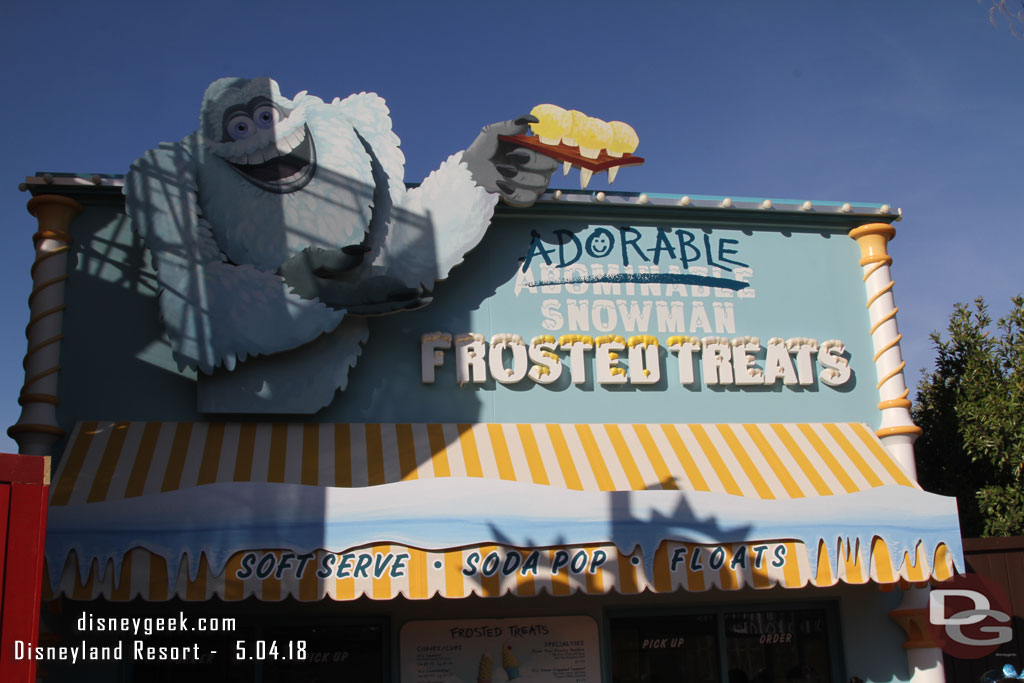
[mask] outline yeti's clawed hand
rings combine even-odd
[[[372,249],[363,245],[351,245],[338,249],[324,249],[311,247],[306,249],[300,254],[306,261],[310,269],[317,277],[326,278],[334,278],[362,264],[365,256]]]
[[[350,315],[361,316],[381,315],[394,312],[413,310],[424,307],[431,302],[432,297],[421,289],[408,287],[398,280],[388,276],[376,276],[358,283],[354,293],[355,297],[347,302],[337,305],[329,303],[333,307],[346,309]]]
[[[529,123],[537,123],[536,117],[526,115],[515,120],[491,124],[484,127],[475,141],[463,154],[463,158],[475,182],[488,191],[498,195],[508,204],[520,207],[530,207],[547,188],[552,174],[559,165],[558,161],[535,151],[498,139],[499,135],[512,136],[526,133],[529,129]]]
[[[423,290],[409,287],[396,278],[385,276],[377,276],[364,279],[345,279],[344,274],[359,265],[368,248],[356,245],[335,250],[328,250],[312,247],[306,249],[292,257],[281,266],[278,273],[293,292],[304,299],[316,299],[336,310],[345,310],[348,314],[362,316],[379,315],[404,310],[411,310],[427,305],[431,299]]]
[[[339,249],[326,249],[315,247],[307,247],[291,257],[279,267],[278,272],[295,293],[306,299],[318,298],[322,285],[320,281],[334,279],[360,265],[369,249],[359,245],[352,245]]]

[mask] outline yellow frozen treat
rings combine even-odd
[[[613,132],[613,142],[607,146],[607,153],[613,157],[621,157],[626,153],[633,153],[639,145],[639,139],[634,129],[629,125],[620,121],[613,121],[609,123]],[[617,175],[618,167],[609,168],[608,175],[608,182],[612,183]]]
[[[492,683],[492,678],[493,662],[486,652],[481,657],[478,669],[478,676],[477,683]]]
[[[587,117],[581,122],[574,121],[573,136],[579,147],[581,155],[587,158],[594,159],[598,157],[601,150],[614,141],[614,133],[610,124],[598,118],[592,117]]]
[[[590,159],[597,159],[601,151],[607,144],[611,144],[614,136],[611,126],[603,120],[592,117],[587,117],[582,121],[574,121],[573,135],[578,145],[581,156]],[[580,168],[580,178],[581,190],[586,188],[594,172],[586,168]]]
[[[621,121],[613,121],[608,124],[612,127],[613,139],[606,147],[609,155],[615,157],[620,157],[625,153],[633,153],[637,148],[639,144],[639,139],[637,134],[631,126]]]
[[[578,144],[575,138],[575,130],[577,126],[583,125],[588,117],[583,112],[576,110],[569,110],[569,113],[572,118],[572,125],[569,132],[563,135],[561,142],[567,146],[574,147]]]
[[[540,142],[549,145],[557,145],[564,136],[570,135],[573,118],[570,112],[556,105],[550,104],[541,104],[534,107],[530,113],[540,120],[536,123],[529,124],[533,132],[538,137]]]
[[[584,113],[577,110],[569,110],[569,113],[572,118],[572,125],[569,132],[563,135],[561,142],[570,147],[576,147],[577,144],[573,136],[573,131],[577,125],[582,125],[588,117]],[[568,175],[573,163],[569,161],[564,161],[563,166],[563,175]]]
[[[505,670],[509,680],[512,680],[519,677],[519,663],[512,651],[510,645],[506,643],[502,649],[502,666]]]

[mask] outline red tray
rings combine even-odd
[[[505,141],[534,150],[557,160],[570,163],[574,165],[597,173],[617,166],[640,165],[644,163],[645,159],[625,152],[622,157],[612,157],[603,148],[596,159],[587,158],[580,154],[578,147],[571,147],[561,143],[557,145],[542,144],[536,136],[518,135],[511,136],[499,135],[499,139]]]

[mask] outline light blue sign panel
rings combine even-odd
[[[495,223],[480,246],[435,291],[434,302],[426,309],[371,320],[369,339],[347,388],[323,414],[324,418],[365,421],[656,422],[876,421],[878,396],[858,247],[846,234],[665,224],[627,227],[570,221],[521,219]],[[657,382],[646,384],[630,367],[628,348],[618,350],[616,384],[601,381],[597,371],[610,360],[599,356],[598,338],[607,337],[656,339]],[[528,356],[532,340],[550,335],[562,370],[556,382],[542,385],[530,377],[535,362],[527,360],[522,378],[524,350],[513,350],[520,338]],[[461,335],[480,335],[485,362],[467,363],[458,350]],[[558,343],[568,336],[593,338],[579,362]],[[727,364],[705,362],[709,343],[721,342],[731,357]],[[682,336],[701,341],[701,350],[681,354],[668,346]],[[759,345],[748,339],[746,373],[737,368],[736,339],[756,337]],[[501,352],[504,384],[490,362],[496,338],[507,342]],[[841,368],[831,372],[818,356],[827,341],[839,342],[823,358]],[[423,336],[451,335],[450,348],[443,348],[446,338],[423,345]],[[768,349],[772,340],[795,347],[791,353]],[[459,363],[476,368],[460,386]],[[692,368],[692,381],[680,372],[680,359]],[[583,382],[573,384],[572,369]],[[741,373],[749,384],[737,383]]]
[[[558,217],[568,206],[536,205],[529,216],[498,216],[476,248],[432,292],[432,302],[420,310],[356,319],[365,326],[365,341],[345,387],[328,406],[310,416],[287,415],[283,419],[331,422],[692,422],[854,421],[876,426],[878,393],[859,246],[841,230],[802,231],[798,228],[627,221],[636,207],[611,207],[600,222]],[[223,419],[220,413],[204,413],[199,406],[204,386],[218,377],[177,369],[158,317],[157,291],[149,261],[122,214],[91,208],[79,220],[66,313],[60,414],[67,429],[82,419],[173,420]],[[788,385],[783,367],[769,384],[737,384],[734,359],[732,383],[709,384],[702,349],[691,355],[692,382],[680,383],[680,352],[669,347],[670,339],[685,336],[701,339],[756,337],[760,343],[748,371],[768,371],[770,340],[789,342],[840,340],[844,345],[826,356],[848,361],[850,374],[831,387],[816,353],[807,353],[803,377]],[[458,384],[456,339],[467,334],[481,335],[488,356],[495,335],[519,336],[527,347],[536,337],[551,336],[563,373],[554,383],[541,384],[527,376],[503,385],[485,365],[485,382]],[[597,380],[598,348],[582,354],[582,383],[572,383],[572,353],[556,343],[567,335],[597,339],[606,336],[655,338],[659,376],[653,384],[603,383]],[[424,336],[436,333],[451,335],[451,347],[436,349],[439,364],[427,363],[435,381],[424,383]],[[309,380],[307,372],[284,366],[298,386]],[[503,350],[503,366],[514,371],[512,343]],[[629,349],[621,349],[618,366],[630,373]],[[800,353],[785,353],[800,376]],[[140,395],[138,381],[155,389]],[[261,413],[254,420],[278,419]]]

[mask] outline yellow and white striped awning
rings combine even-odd
[[[917,487],[864,424],[396,424],[83,422],[76,426],[53,480],[50,506],[88,505],[225,482],[258,482],[338,487],[366,487],[424,478],[480,478],[524,482],[577,491],[633,491],[663,489],[712,492],[769,500],[794,499],[849,494],[885,486]],[[908,557],[892,557],[882,538],[874,537],[869,548],[849,547],[841,550],[838,563],[829,563],[824,547],[810,548],[786,539],[708,546],[664,541],[649,564],[636,553],[624,555],[613,544],[537,549],[488,545],[446,550],[427,550],[395,545],[376,545],[299,559],[285,549],[255,549],[234,554],[223,567],[213,567],[202,557],[199,574],[191,578],[185,558],[165,558],[140,547],[128,553],[119,568],[93,560],[84,576],[75,557],[67,556],[55,582],[43,586],[48,595],[90,599],[100,596],[113,600],[179,598],[190,600],[294,597],[302,600],[406,597],[518,595],[658,591],[819,586],[848,583],[943,580],[953,574],[952,556],[942,544],[931,558],[919,547]],[[355,572],[317,572],[316,567],[333,567],[350,561]],[[531,560],[536,571],[516,571]]]

